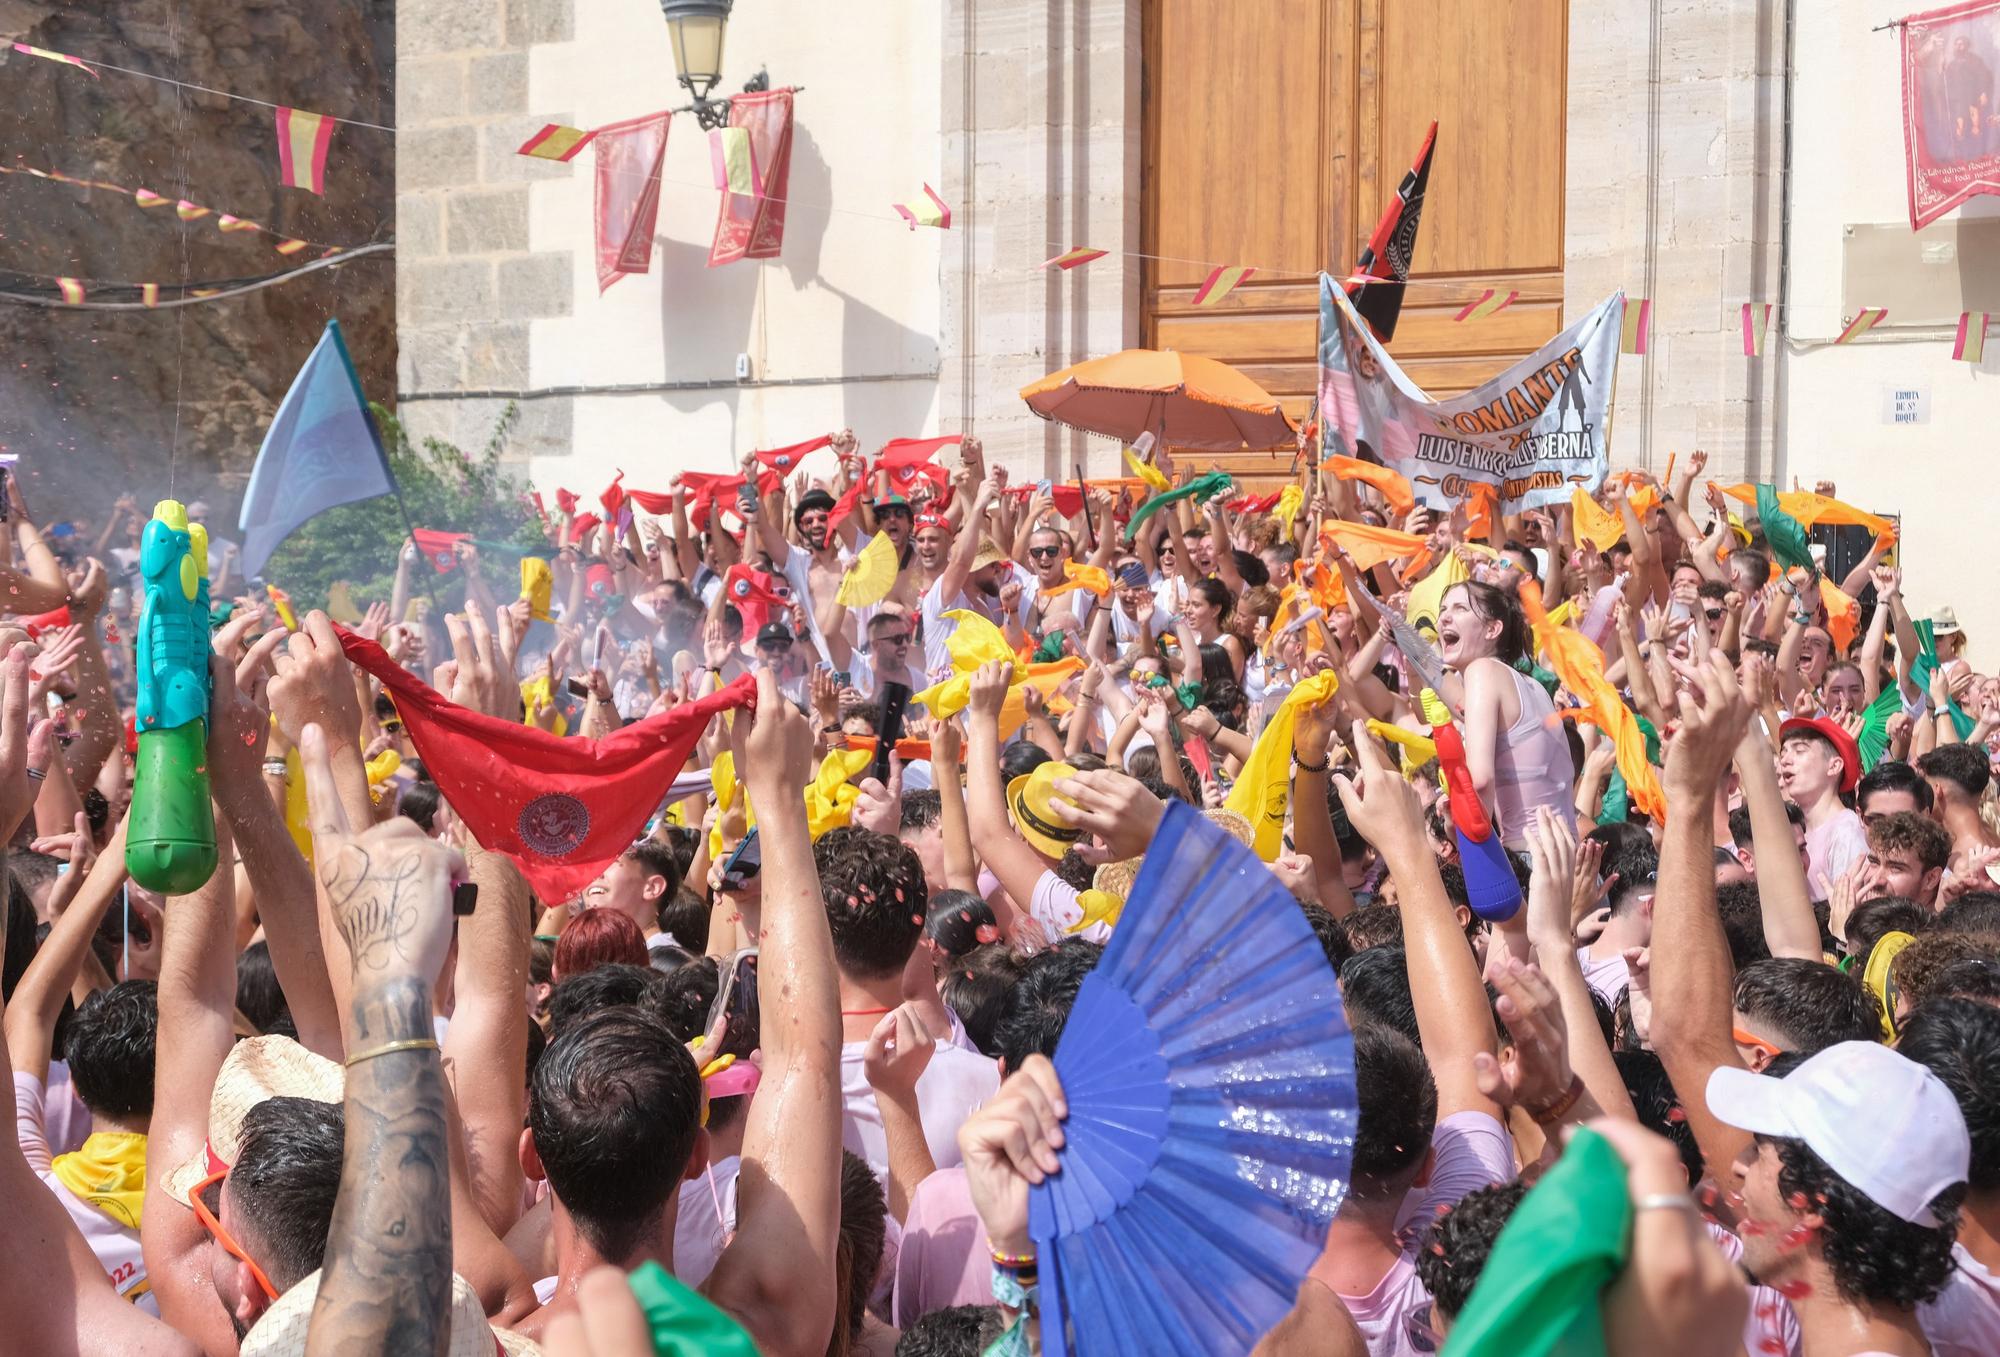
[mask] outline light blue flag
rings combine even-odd
[[[246,577],[256,578],[279,545],[304,523],[331,508],[393,492],[394,480],[337,320],[330,322],[281,404],[253,468],[238,524],[243,534],[241,564]]]

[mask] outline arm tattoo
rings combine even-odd
[[[308,1337],[308,1352],[444,1353],[450,1343],[452,1283],[448,1135],[444,1084],[437,1052],[421,1049],[395,1052],[363,1061],[345,1071],[346,1140],[341,1184]],[[360,1049],[431,1035],[430,986],[413,978],[368,984],[355,993],[350,1010]],[[359,972],[361,949],[350,934]]]
[[[323,880],[338,928],[349,950],[356,976],[382,972],[395,962],[412,960],[403,947],[420,920],[420,892],[423,888],[422,867],[415,857],[405,857],[386,865],[377,864],[363,846],[350,843],[323,870]]]

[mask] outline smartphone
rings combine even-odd
[[[751,484],[747,482],[737,489],[737,502],[740,516],[747,518],[755,513],[757,505],[757,495]]]
[[[744,889],[761,871],[761,844],[758,830],[753,826],[723,863],[720,886],[723,891]]]
[[[852,686],[852,676],[850,671],[833,671],[831,677],[834,684],[839,688],[846,688]]]
[[[579,677],[570,677],[565,684],[569,693],[575,697],[587,700],[590,694],[589,684],[583,679]]]
[[[893,682],[885,682],[882,686],[881,704],[877,722],[877,741],[873,763],[868,774],[886,787],[890,776],[890,761],[895,745],[902,736],[905,711],[913,691],[906,685]]]
[[[759,950],[748,947],[721,961],[717,995],[710,1008],[704,1030],[712,1034],[726,1017],[730,1031],[744,1031],[747,1023],[753,1031],[759,1003],[758,978]],[[719,1052],[706,1052],[708,1058],[714,1058]]]

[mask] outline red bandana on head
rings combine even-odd
[[[620,729],[604,739],[560,738],[540,729],[483,715],[449,702],[391,660],[378,645],[336,625],[347,658],[382,681],[393,697],[416,751],[451,806],[484,847],[512,858],[544,903],[558,904],[574,896],[630,847],[684,765],[715,713],[755,706],[755,679],[747,673],[721,690]]]
[[[456,563],[455,543],[471,539],[469,533],[456,533],[414,528],[412,535],[417,547],[430,562],[437,573],[448,573]]]
[[[725,599],[738,610],[742,621],[742,637],[746,642],[753,640],[757,632],[771,617],[774,611],[781,613],[790,606],[789,587],[783,579],[738,563],[730,567],[724,578]]]

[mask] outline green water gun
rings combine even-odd
[[[135,651],[137,756],[129,816],[126,863],[133,881],[162,894],[186,895],[208,881],[218,861],[207,765],[207,741],[211,695],[210,640],[206,529],[188,521],[185,507],[178,500],[159,500],[142,536],[140,565],[145,587]]]

